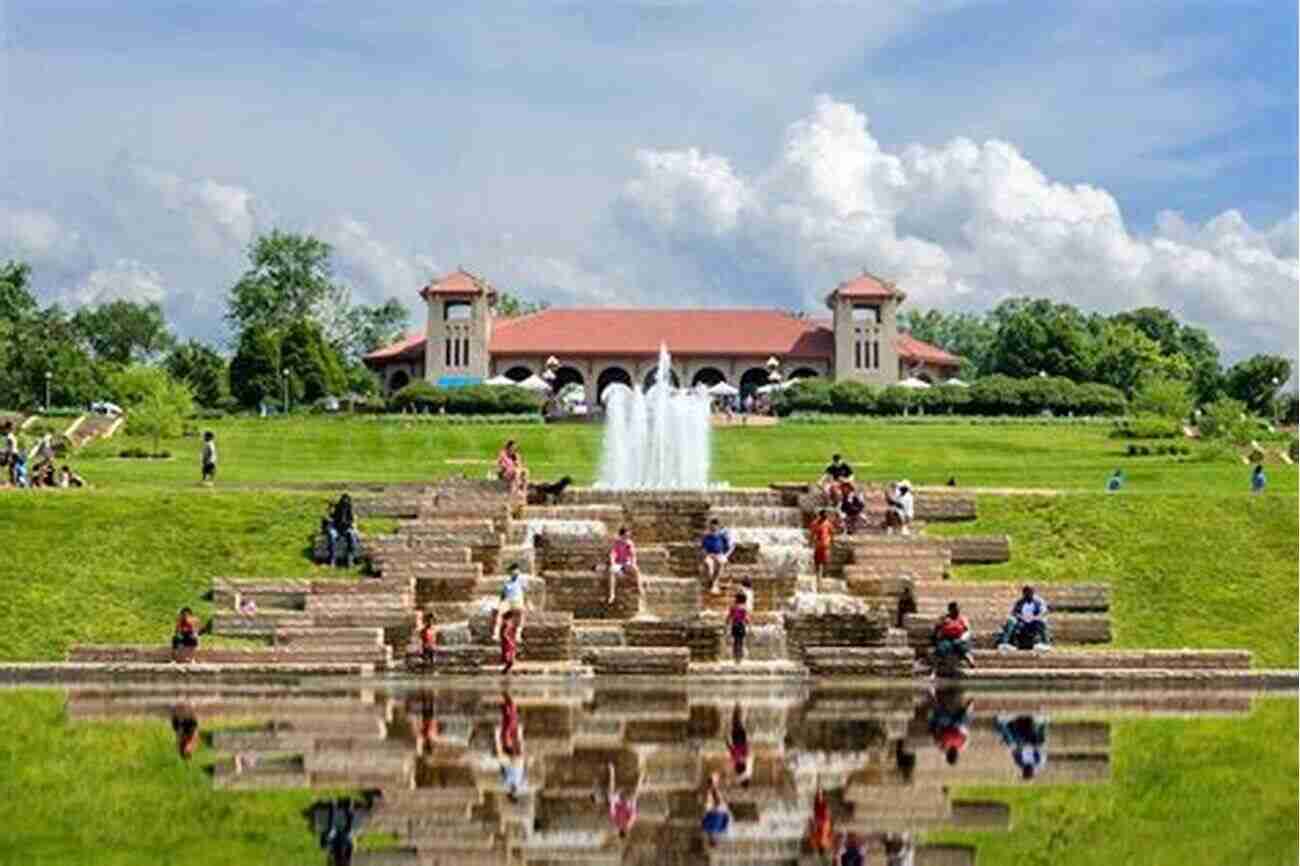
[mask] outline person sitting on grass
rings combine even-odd
[[[973,668],[975,664],[971,653],[971,632],[969,622],[961,613],[957,602],[949,602],[947,613],[934,627],[932,639],[934,648],[934,668],[936,669],[950,659],[955,658]]]
[[[811,544],[813,548],[815,572],[817,578],[825,578],[826,568],[830,561],[832,543],[835,532],[835,525],[828,509],[821,509],[809,528]]]
[[[854,478],[853,471],[850,465],[842,460],[840,454],[833,454],[830,464],[826,467],[819,482],[820,489],[830,504],[837,505],[841,494],[841,485],[846,482],[852,482]]]
[[[507,568],[507,578],[503,584],[497,605],[493,615],[493,627],[492,638],[494,642],[500,640],[503,622],[505,617],[513,614],[517,620],[517,632],[522,638],[522,629],[525,616],[525,591],[528,579],[521,573],[520,565],[514,561]]]
[[[502,674],[510,674],[514,666],[517,657],[519,646],[519,620],[515,611],[507,611],[504,616],[504,622],[500,629],[500,645],[502,669]]]
[[[737,592],[734,598],[733,603],[727,614],[727,618],[733,643],[733,660],[738,664],[743,661],[745,653],[744,645],[749,619],[749,611],[746,605],[746,595],[742,592]]]
[[[199,624],[191,608],[187,606],[180,609],[175,626],[172,642],[173,661],[179,662],[186,661],[192,661],[199,644],[198,636]]]
[[[1263,492],[1266,486],[1266,479],[1262,462],[1254,466],[1250,480],[1251,493],[1255,494],[1259,494]]]
[[[6,422],[3,426],[3,444],[0,448],[0,467],[6,468],[10,466],[15,455],[19,453],[17,438],[12,422]]]
[[[1045,746],[1047,733],[1047,719],[1038,716],[1020,715],[1013,718],[1001,715],[994,718],[995,725],[1004,744],[1010,748],[1013,762],[1021,772],[1022,779],[1029,782],[1045,768],[1047,759]]]
[[[524,734],[518,707],[507,691],[502,696],[500,721],[494,731],[494,748],[507,798],[513,803],[517,802],[520,794],[525,790],[526,782],[525,774],[526,760],[524,749]]]
[[[704,793],[704,811],[701,822],[701,828],[709,847],[716,847],[721,837],[727,833],[731,823],[731,812],[720,790],[720,780],[718,772],[713,772],[710,776],[708,785]]]
[[[625,839],[639,817],[638,802],[644,776],[639,772],[634,786],[630,795],[616,787],[615,766],[611,761],[608,765],[608,786],[603,793],[599,791],[593,795],[594,803],[604,799],[608,809],[608,818],[620,839]]]
[[[639,595],[642,591],[641,577],[637,561],[636,550],[628,527],[623,526],[619,530],[616,538],[611,546],[608,564],[608,604],[613,605],[616,595],[616,578],[620,576],[629,576],[636,579],[636,588]]]
[[[508,482],[512,495],[521,495],[526,494],[528,482],[528,473],[514,440],[507,440],[497,457],[497,471],[498,479]]]
[[[865,500],[860,491],[850,485],[847,492],[841,499],[840,508],[846,533],[855,534],[865,528],[865,522],[864,515],[866,507]]]
[[[706,575],[710,580],[710,592],[716,594],[720,592],[720,581],[729,558],[734,550],[734,544],[728,532],[716,517],[709,521],[709,528],[702,538],[701,543],[703,554],[702,564]]]
[[[72,471],[69,466],[65,464],[60,471],[58,485],[61,488],[81,488],[85,486],[85,482],[82,477]]]
[[[1036,594],[1033,586],[1025,585],[1022,590],[1022,594],[1013,605],[1010,615],[1004,624],[998,638],[998,649],[1005,652],[1017,649],[1046,649],[1050,647],[1049,629],[1046,617],[1048,610],[1046,603]]]
[[[30,486],[34,488],[52,488],[56,486],[56,476],[53,462],[49,460],[42,460],[35,465],[35,467],[32,472]]]
[[[914,500],[911,483],[907,480],[902,480],[892,485],[886,493],[886,499],[887,507],[885,517],[885,526],[886,532],[891,533],[896,529],[903,535],[909,534],[914,512]]]
[[[1117,468],[1111,476],[1107,480],[1105,488],[1108,493],[1118,492],[1123,487],[1124,481],[1124,477],[1123,470]]]
[[[215,442],[215,435],[210,431],[206,431],[203,435],[203,445],[201,451],[201,483],[212,484],[215,480],[215,475],[217,468],[217,450]]]
[[[333,507],[323,527],[326,531],[329,566],[337,566],[339,539],[343,539],[345,544],[344,567],[350,568],[357,553],[360,539],[355,527],[354,511],[349,494],[344,493]]]
[[[748,740],[748,733],[744,723],[744,714],[740,703],[736,702],[733,707],[733,712],[729,734],[725,740],[737,784],[747,788],[751,782],[754,770],[754,755]]]

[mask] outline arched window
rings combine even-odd
[[[643,380],[643,387],[647,390],[651,388],[655,383],[657,379],[657,367],[650,369],[646,374]],[[676,371],[671,368],[669,368],[671,386],[675,388],[680,386],[680,380]]]
[[[740,380],[739,387],[740,393],[742,398],[751,394],[759,388],[770,383],[769,374],[765,368],[757,367],[753,367],[745,371]]]
[[[610,384],[620,383],[630,388],[632,387],[632,379],[629,373],[621,367],[608,367],[600,373],[597,380],[597,390],[595,398],[603,404],[605,390]]]
[[[576,383],[585,387],[585,378],[579,370],[571,366],[563,366],[556,369],[552,387],[553,391],[558,394],[561,389],[572,383]]]
[[[726,381],[726,377],[719,369],[712,367],[705,367],[698,370],[692,378],[691,387],[702,385],[707,388],[717,384],[717,383]]]
[[[527,367],[520,365],[509,368],[503,375],[515,382],[521,382],[527,379],[532,375],[532,371]]]
[[[406,386],[410,383],[410,378],[407,372],[403,370],[398,370],[389,377],[388,384],[388,391],[395,392]]]

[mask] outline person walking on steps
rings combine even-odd
[[[826,576],[826,569],[830,561],[832,543],[835,531],[835,526],[828,509],[821,509],[809,528],[811,543],[813,547],[815,572],[817,578],[820,579]]]
[[[733,661],[738,664],[744,660],[745,652],[744,644],[750,617],[746,594],[742,592],[737,592],[733,600],[733,604],[726,615],[733,643]]]

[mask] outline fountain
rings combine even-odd
[[[670,358],[666,345],[661,345],[655,381],[648,389],[630,388],[620,383],[608,385],[604,395],[606,417],[602,467],[598,486],[615,489],[703,489],[709,487],[711,412],[711,400],[706,393],[672,388]]]

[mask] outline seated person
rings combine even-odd
[[[1020,770],[1023,780],[1030,781],[1043,769],[1047,760],[1045,746],[1047,730],[1047,719],[1037,716],[1021,715],[1015,717],[999,716],[995,717],[995,725],[1003,741],[1011,750],[1012,760]]]
[[[864,515],[866,504],[862,494],[851,485],[846,485],[848,491],[841,497],[840,508],[845,529],[848,534],[854,534],[865,527],[865,520]]]
[[[954,657],[971,667],[975,667],[971,652],[971,632],[968,620],[962,615],[957,602],[949,602],[947,614],[935,625],[932,637],[934,648],[934,663],[936,667],[941,663]]]
[[[819,483],[821,490],[831,504],[838,505],[841,493],[841,485],[845,482],[850,482],[854,480],[853,471],[850,465],[842,461],[841,454],[833,454],[831,462],[825,469]]]
[[[638,595],[642,591],[639,568],[637,563],[636,552],[628,527],[624,526],[619,529],[616,539],[611,546],[608,564],[608,604],[613,604],[616,596],[616,577],[625,575],[636,578]]]
[[[729,534],[716,517],[709,521],[709,530],[702,536],[701,543],[703,568],[711,581],[710,592],[716,594],[720,592],[719,583],[728,560],[734,549],[734,543]]]
[[[508,482],[512,493],[517,495],[526,494],[528,481],[528,474],[514,440],[507,440],[497,457],[497,474],[499,479]]]
[[[337,565],[338,542],[341,537],[345,543],[344,568],[350,568],[357,553],[360,539],[356,530],[352,504],[349,494],[344,493],[333,507],[327,519],[321,523],[327,538],[328,561],[331,566]]]
[[[719,782],[719,774],[715,772],[710,775],[710,780],[704,796],[704,811],[701,821],[701,828],[710,847],[716,847],[721,837],[727,833],[731,822],[731,812],[720,791]]]
[[[1014,649],[1048,648],[1050,644],[1048,625],[1046,618],[1048,608],[1041,598],[1037,596],[1032,586],[1027,585],[1022,588],[1022,596],[1015,602],[998,638],[998,649],[1005,652]]]
[[[61,468],[59,476],[58,486],[62,488],[81,488],[85,486],[85,482],[83,478],[71,470],[69,466],[65,464]]]
[[[886,500],[887,506],[884,525],[887,532],[892,532],[896,529],[902,534],[906,535],[910,533],[910,527],[914,513],[914,500],[911,483],[907,480],[903,480],[892,485],[886,493]]]
[[[199,645],[198,636],[199,624],[190,607],[182,607],[178,615],[172,640],[173,661],[180,661],[192,660],[193,656]]]

